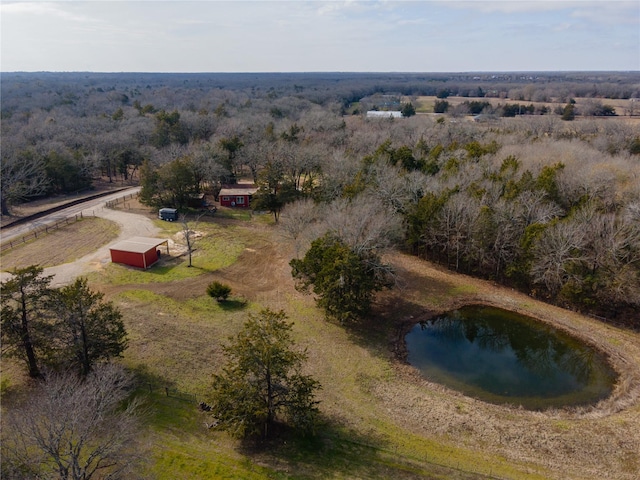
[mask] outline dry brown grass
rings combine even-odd
[[[483,303],[513,310],[538,318],[583,339],[605,353],[619,375],[613,394],[595,406],[544,412],[530,412],[515,408],[494,406],[458,394],[424,380],[409,366],[397,364],[399,383],[380,383],[376,392],[396,416],[422,435],[430,435],[435,431],[442,435],[460,439],[465,445],[498,453],[515,462],[530,462],[546,466],[553,471],[553,478],[638,478],[640,460],[640,336],[538,301],[520,293],[479,280],[451,273],[404,255],[395,255],[392,259],[408,280],[401,295],[402,301],[415,305],[414,315],[428,315],[468,303]],[[415,318],[405,318],[406,324],[415,325]],[[435,305],[428,297],[444,299]],[[457,295],[448,293],[456,290],[468,292]],[[426,425],[418,420],[429,418]],[[433,392],[445,393],[438,397]]]
[[[42,267],[49,267],[73,261],[93,252],[98,248],[114,240],[118,235],[118,225],[108,220],[95,217],[86,217],[81,220],[55,230],[51,230],[47,233],[41,233],[39,238],[17,246],[10,250],[3,252],[0,258],[2,270],[9,271],[15,268],[23,268],[30,265],[38,264]]]

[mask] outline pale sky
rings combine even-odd
[[[477,71],[640,70],[640,1],[501,0],[377,1],[124,1],[71,1],[53,2],[0,0],[1,48],[0,71],[192,72],[456,72]]]

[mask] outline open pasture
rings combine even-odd
[[[189,270],[184,255],[163,259],[167,281],[150,281],[155,272],[123,272],[126,268],[110,264],[89,276],[91,288],[102,291],[122,311],[129,335],[129,346],[122,361],[140,375],[140,394],[147,397],[148,413],[141,436],[149,453],[142,475],[148,478],[450,478],[575,479],[598,478],[636,479],[640,468],[640,336],[549,305],[495,284],[447,272],[426,262],[397,252],[388,258],[398,274],[397,287],[380,295],[373,315],[361,324],[344,326],[326,320],[311,298],[295,291],[288,264],[294,250],[275,227],[260,216],[249,220],[212,218],[198,224],[203,234]],[[421,318],[469,303],[484,303],[528,314],[574,334],[605,352],[620,376],[612,396],[593,407],[539,412],[488,404],[462,395],[420,377],[414,369],[403,362],[403,334]],[[322,420],[315,439],[277,438],[269,449],[249,448],[225,435],[206,428],[207,418],[193,399],[206,401],[212,376],[223,362],[221,345],[239,330],[247,314],[265,307],[284,310],[294,325],[295,342],[308,351],[307,371],[323,385],[319,395]],[[19,394],[25,380],[10,362],[2,361],[4,408],[10,408],[11,396]],[[232,286],[231,302],[219,304],[206,295],[206,286],[215,279]],[[194,396],[190,399],[165,396],[165,386]],[[41,256],[49,248],[45,240],[37,240],[29,248],[40,248]],[[102,242],[102,234],[95,234],[95,247]],[[142,207],[140,214],[153,215]]]

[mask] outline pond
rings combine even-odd
[[[593,404],[611,394],[616,375],[601,353],[579,340],[538,320],[512,312],[488,306],[471,305],[449,312],[416,325],[405,337],[408,355],[407,360],[429,380],[443,384],[465,394],[491,403],[520,405],[526,409],[537,410],[549,408]]]

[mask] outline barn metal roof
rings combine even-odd
[[[136,253],[144,253],[152,249],[157,248],[160,244],[168,243],[168,239],[161,239],[157,238],[137,236],[117,243],[110,247],[110,250],[126,251]]]
[[[237,188],[221,188],[219,195],[226,196],[232,196],[251,195],[255,194],[258,189],[257,187],[241,187]]]

